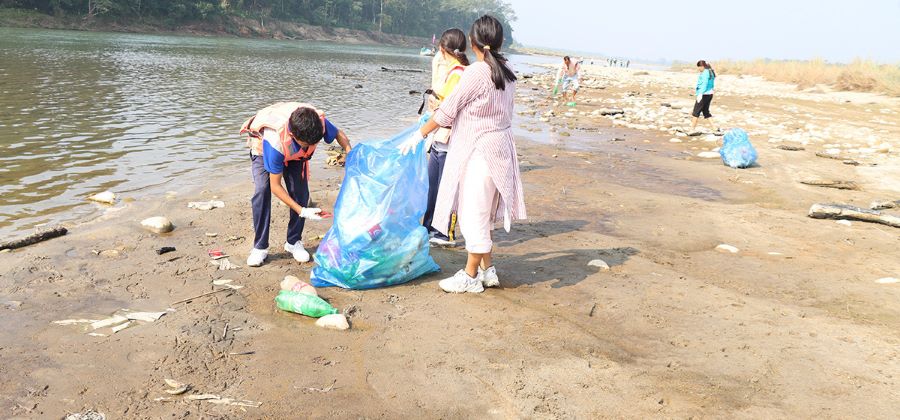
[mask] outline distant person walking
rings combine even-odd
[[[427,135],[441,126],[452,126],[448,154],[440,186],[432,227],[442,231],[447,230],[453,212],[458,213],[460,229],[465,239],[468,256],[466,266],[451,277],[440,281],[439,285],[445,292],[462,293],[466,292],[481,293],[485,288],[499,285],[496,270],[492,264],[492,231],[495,219],[503,219],[504,228],[509,231],[512,220],[524,219],[526,215],[523,190],[512,129],[512,121],[517,78],[500,51],[504,38],[502,25],[495,17],[484,15],[474,23],[469,34],[470,41],[478,61],[467,68],[454,92],[443,101],[430,120],[400,145],[401,152],[406,153],[415,148]]]
[[[697,67],[700,71],[695,91],[695,95],[696,99],[692,114],[691,134],[695,132],[701,112],[705,121],[709,123],[710,127],[714,132],[719,130],[715,128],[710,120],[712,116],[710,112],[710,107],[713,97],[716,74],[713,68],[704,60],[697,61]]]
[[[433,74],[432,86],[434,102],[429,108],[432,112],[437,109],[442,101],[449,97],[458,85],[465,69],[469,64],[468,58],[465,53],[466,49],[466,37],[462,30],[455,28],[444,31],[440,39],[438,55],[442,57],[441,61],[444,65],[432,67],[439,73]],[[443,246],[454,246],[455,242],[453,237],[455,226],[451,224],[446,235],[432,226],[433,218],[443,171],[449,146],[451,127],[442,127],[430,135],[430,147],[428,163],[428,171],[429,185],[427,207],[424,215],[423,224],[429,231],[431,243]]]

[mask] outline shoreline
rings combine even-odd
[[[272,301],[285,274],[306,279],[313,264],[298,264],[280,249],[287,218],[285,206],[274,204],[270,261],[260,268],[219,271],[208,264],[207,250],[221,248],[241,267],[250,245],[250,178],[217,177],[169,200],[141,199],[126,209],[61,238],[0,255],[0,298],[7,333],[0,337],[0,355],[17,380],[0,380],[0,400],[10,416],[50,416],[93,409],[114,417],[213,416],[308,417],[690,417],[843,417],[890,418],[900,407],[893,395],[900,372],[896,363],[900,332],[900,288],[874,280],[898,276],[895,256],[900,237],[890,228],[856,221],[846,226],[805,216],[811,202],[842,201],[864,204],[877,195],[900,194],[890,175],[897,154],[854,153],[863,165],[856,167],[813,155],[832,140],[794,136],[793,124],[777,130],[785,113],[804,131],[808,113],[817,124],[845,124],[834,115],[857,118],[873,105],[863,100],[849,104],[800,92],[781,99],[778,105],[803,109],[795,114],[772,105],[771,96],[740,92],[768,92],[751,80],[727,80],[713,109],[717,116],[748,128],[761,159],[757,167],[737,171],[696,155],[715,146],[704,137],[678,137],[659,127],[684,119],[679,87],[686,75],[588,68],[577,108],[554,105],[546,92],[547,74],[521,80],[514,124],[530,220],[514,224],[511,232],[495,231],[501,287],[476,296],[441,294],[435,283],[464,264],[463,249],[431,249],[443,271],[394,287],[362,291],[322,288],[318,292],[340,310],[353,308],[349,332],[328,331],[315,327],[311,319],[277,311]],[[156,322],[137,324],[117,333],[51,323],[69,318],[101,319],[121,309],[168,312]],[[165,394],[165,377],[192,384],[191,394],[207,393],[263,403],[258,408],[211,405]],[[312,199],[331,208],[337,194],[341,172],[317,163],[313,169]],[[863,189],[846,191],[805,186],[795,181],[813,176],[854,179]],[[168,235],[147,234],[138,226],[142,216],[170,216],[178,227]],[[171,303],[214,290],[212,280],[229,279],[241,289],[177,304]],[[185,209],[187,201],[222,199],[227,207],[206,212]],[[304,238],[324,233],[328,223],[309,222]],[[611,118],[592,113],[608,107],[621,107],[626,116]],[[808,150],[792,152],[776,148],[781,144],[801,144]],[[172,244],[178,251],[160,256],[152,250]],[[735,254],[715,250],[723,242],[739,249]],[[891,125],[859,119],[878,131]],[[599,258],[609,266],[608,271],[589,264]],[[889,101],[881,105],[895,113],[900,107]]]
[[[287,21],[271,20],[262,24],[258,20],[236,16],[224,16],[213,21],[196,21],[179,24],[177,29],[173,29],[170,24],[155,20],[123,22],[101,18],[95,18],[88,20],[78,17],[57,17],[20,9],[0,9],[0,27],[82,31],[97,32],[132,33],[154,35],[184,35],[214,37],[230,37],[239,38],[334,42],[351,44],[384,45],[411,47],[419,47],[431,44],[429,39],[418,37],[344,28],[333,28]]]

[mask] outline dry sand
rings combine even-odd
[[[248,199],[252,186],[246,167],[223,170],[202,190],[186,190],[167,197],[141,197],[103,218],[74,228],[68,236],[0,256],[0,299],[4,332],[0,340],[0,417],[54,418],[92,408],[114,418],[296,418],[300,417],[373,418],[607,418],[612,417],[895,418],[900,409],[900,284],[876,284],[878,278],[900,277],[900,229],[856,222],[850,226],[805,217],[811,203],[844,202],[866,206],[872,200],[900,199],[898,100],[869,95],[797,91],[789,86],[722,76],[712,110],[722,125],[746,127],[760,154],[759,166],[737,171],[695,154],[716,147],[702,137],[678,137],[671,127],[686,126],[694,75],[588,67],[576,110],[551,104],[542,75],[520,84],[519,149],[530,219],[497,236],[496,263],[503,287],[477,295],[445,295],[436,286],[440,273],[401,286],[367,291],[319,289],[337,308],[355,308],[349,332],[317,329],[311,319],[278,311],[272,301],[285,274],[307,278],[312,264],[298,264],[280,250],[287,208],[275,206],[271,262],[254,270],[243,266],[252,235]],[[74,318],[102,319],[121,309],[170,312],[154,323],[138,322],[114,335],[107,327],[92,337],[85,325],[59,326],[52,321]],[[165,377],[192,384],[186,396],[206,393],[263,403],[258,408],[221,405],[165,394]],[[329,209],[338,189],[340,170],[314,166],[313,198]],[[178,228],[161,237],[141,231],[139,220],[154,215],[169,216]],[[463,250],[434,249],[433,254],[447,276],[464,263]],[[806,178],[850,179],[862,187],[856,192],[801,185]],[[240,269],[217,272],[205,254],[214,247],[226,250]],[[173,302],[214,290],[215,279],[230,279],[244,288],[177,304]],[[226,208],[204,211],[186,209],[187,202],[214,198],[226,201]],[[814,156],[831,148],[860,162],[858,167]],[[618,119],[591,115],[594,109],[624,107],[626,116]],[[309,222],[305,238],[324,233],[328,223]],[[781,143],[806,145],[802,152],[775,149]],[[601,258],[612,267],[606,272],[587,263]],[[153,249],[173,245],[178,251],[160,256]],[[715,251],[719,243],[735,246],[737,253]],[[883,142],[893,146],[886,154],[877,150]],[[540,117],[553,108],[555,115],[542,123]]]

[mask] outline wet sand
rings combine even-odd
[[[897,138],[897,100],[867,95],[832,93],[795,92],[786,86],[722,76],[712,112],[748,129],[760,156],[758,167],[737,171],[695,154],[716,144],[647,125],[688,119],[671,106],[690,101],[691,75],[588,67],[578,108],[553,107],[539,76],[521,84],[517,127],[529,220],[497,235],[496,263],[502,286],[479,295],[445,295],[435,282],[462,266],[466,254],[460,249],[434,249],[433,255],[444,271],[404,285],[367,291],[318,289],[336,308],[354,308],[351,331],[341,332],[317,328],[309,318],[277,311],[272,301],[285,274],[307,278],[312,264],[298,264],[280,249],[288,208],[275,205],[270,262],[254,270],[243,266],[252,236],[249,202],[252,186],[246,167],[224,169],[202,188],[162,197],[137,197],[103,218],[74,228],[66,237],[0,255],[0,299],[4,332],[0,339],[0,413],[5,417],[55,417],[92,408],[114,418],[440,417],[547,418],[667,417],[820,418],[892,418],[900,410],[898,348],[900,341],[900,284],[878,284],[878,278],[900,277],[900,230],[856,221],[850,226],[805,217],[811,203],[844,202],[866,206],[873,200],[900,199],[896,151],[863,153],[835,128],[795,152],[776,149],[812,123],[781,108],[785,106],[883,138]],[[102,319],[121,309],[170,312],[154,323],[139,322],[113,335],[107,327],[92,337],[85,325],[54,326],[55,319]],[[340,170],[318,164],[313,167],[313,199],[330,209],[339,187]],[[165,394],[165,377],[193,385],[186,395],[209,394],[263,403],[258,408],[220,405]],[[857,192],[800,185],[808,177],[851,179],[862,187]],[[168,235],[143,232],[138,221],[155,214],[170,217],[178,228]],[[220,272],[209,264],[207,249],[225,249],[240,269]],[[834,142],[862,164],[854,166],[813,154]],[[230,279],[244,288],[176,304],[180,300],[212,291],[216,279]],[[206,212],[186,208],[187,201],[223,199],[227,207]],[[611,106],[624,107],[627,117],[615,120],[590,113]],[[309,222],[305,238],[324,233],[328,223]],[[714,250],[724,242],[740,249],[734,254]],[[607,272],[587,264],[596,258],[610,264]],[[153,249],[174,245],[178,251],[158,256]],[[762,129],[783,123],[784,130]],[[539,120],[551,108],[556,115]]]

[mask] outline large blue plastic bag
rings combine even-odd
[[[745,131],[739,128],[735,128],[728,131],[725,135],[723,141],[723,146],[720,148],[719,153],[725,165],[734,168],[746,168],[753,165],[756,161],[758,156],[756,151],[751,144]]]
[[[399,155],[398,145],[419,127],[420,123],[388,139],[357,144],[348,155],[345,164],[345,176],[335,205],[333,225],[321,241],[314,257],[317,266],[312,270],[311,283],[315,286],[338,286],[350,289],[367,289],[404,283],[428,273],[438,271],[439,267],[429,254],[428,231],[420,224],[427,205],[428,180],[424,146],[421,142],[414,151],[404,156]]]

